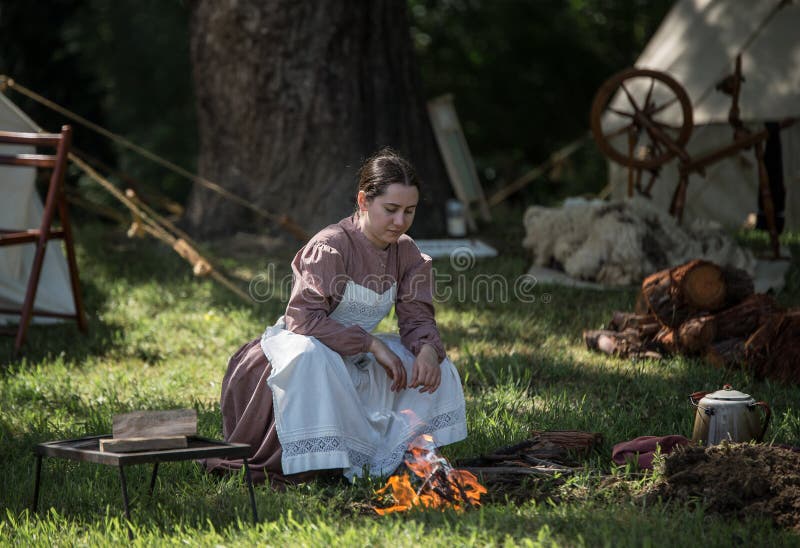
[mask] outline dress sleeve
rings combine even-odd
[[[446,355],[435,320],[433,303],[432,286],[433,282],[431,257],[421,254],[413,245],[416,255],[400,281],[396,303],[396,310],[402,343],[416,356],[424,344],[431,344],[436,351],[439,361],[443,361]]]
[[[345,356],[367,352],[373,337],[358,325],[346,327],[328,316],[338,304],[348,279],[342,256],[336,249],[323,243],[311,243],[299,252],[292,263],[294,278],[292,293],[285,314],[286,329],[302,335],[312,336],[336,352]]]

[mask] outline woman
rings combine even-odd
[[[413,221],[419,197],[419,182],[411,165],[391,149],[383,149],[360,167],[356,214],[318,232],[293,259],[294,285],[285,315],[259,339],[246,344],[231,358],[222,386],[221,407],[225,440],[251,444],[253,454],[249,461],[255,480],[304,480],[323,470],[342,472],[348,479],[365,474],[390,475],[401,462],[408,443],[421,433],[430,433],[439,446],[466,438],[464,401],[458,373],[446,355],[433,317],[431,259],[421,253],[406,232]],[[394,306],[400,335],[370,333]],[[208,460],[208,469],[239,469],[241,461]]]

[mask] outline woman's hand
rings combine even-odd
[[[414,362],[412,372],[412,377],[408,388],[413,388],[422,387],[419,393],[432,393],[437,390],[441,382],[441,370],[437,354],[433,346],[425,343],[420,350]]]
[[[391,391],[398,391],[406,388],[406,371],[400,358],[384,343],[376,337],[373,337],[369,350],[375,357],[377,361],[386,372],[387,376],[394,381],[391,386]]]

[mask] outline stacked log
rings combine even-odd
[[[722,267],[704,260],[694,260],[680,266],[654,273],[643,281],[635,312],[615,312],[606,329],[584,331],[584,341],[589,349],[621,357],[661,357],[665,355],[698,356],[718,367],[748,367],[757,377],[768,377],[785,382],[800,382],[800,309],[783,310],[770,295],[754,293],[752,280],[744,270]]]

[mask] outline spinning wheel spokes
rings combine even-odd
[[[623,82],[621,82],[620,87],[624,92],[629,102],[634,109],[634,112],[639,112],[642,110],[638,106],[635,100]]]
[[[636,113],[631,113],[610,107],[609,106],[608,110],[620,116],[630,118],[634,118],[635,114]]]
[[[610,132],[606,134],[606,138],[613,138],[626,133],[633,129],[635,130],[633,122],[628,124]]]
[[[655,84],[655,79],[651,79],[650,81],[650,85],[644,102],[644,108],[647,109],[649,108],[650,102],[654,88]]]
[[[653,108],[650,112],[651,115],[654,115],[670,107],[680,100],[677,96],[666,102],[660,106]]]
[[[692,113],[690,100],[682,87],[667,74],[648,69],[628,69],[609,78],[598,90],[592,106],[591,123],[593,135],[600,149],[608,156],[617,162],[634,169],[655,169],[677,155],[686,156],[684,148],[692,132]],[[629,122],[620,126],[620,117]],[[618,139],[625,134],[629,135],[627,139]],[[637,101],[637,97],[644,97],[642,102]],[[632,106],[633,112],[627,111]]]

